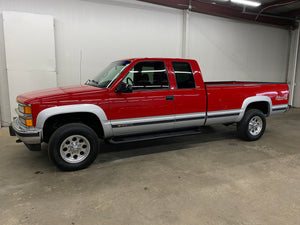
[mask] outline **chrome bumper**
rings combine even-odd
[[[15,118],[12,123],[10,127],[10,136],[17,136],[23,143],[28,144],[40,144],[42,139],[42,129],[34,128],[35,127],[31,128],[25,126],[20,122],[18,118]]]

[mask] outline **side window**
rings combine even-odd
[[[186,62],[172,62],[172,66],[175,73],[175,76],[178,90],[179,89],[186,89],[195,88],[195,82],[192,70],[190,64]]]
[[[169,88],[169,84],[167,72],[165,65],[165,63],[161,61],[143,61],[145,62],[140,62],[135,65],[134,66],[125,77],[122,82],[132,85],[134,91],[135,90],[148,90],[163,89],[167,89]]]

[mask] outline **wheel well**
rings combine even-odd
[[[91,113],[70,113],[66,114],[62,114],[53,116],[47,119],[44,124],[43,129],[43,140],[44,142],[48,142],[51,136],[56,129],[66,124],[75,122],[82,123],[90,127],[95,131],[99,138],[102,138],[104,135],[104,133],[102,125],[98,117],[95,115]]]
[[[261,101],[263,102],[255,102],[251,103],[248,105],[246,110],[252,109],[256,109],[261,110],[264,114],[268,116],[270,111],[269,107],[269,103],[267,102]]]

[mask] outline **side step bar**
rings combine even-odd
[[[198,129],[178,131],[167,132],[159,133],[154,133],[141,135],[133,136],[126,136],[114,137],[110,139],[106,140],[110,143],[113,144],[117,144],[133,142],[141,141],[158,139],[172,137],[180,136],[193,135],[203,133],[198,127]]]

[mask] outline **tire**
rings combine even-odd
[[[250,109],[245,112],[244,118],[243,116],[242,120],[238,123],[237,130],[238,136],[242,139],[248,141],[255,141],[261,138],[261,137],[264,133],[266,126],[266,120],[265,116],[262,111],[261,111],[257,109]]]
[[[31,151],[41,151],[41,144],[25,144],[26,147]]]
[[[98,154],[99,148],[99,140],[97,134],[91,128],[86,125],[79,123],[72,123],[63,126],[59,128],[54,132],[50,138],[49,143],[48,153],[50,158],[56,166],[60,169],[64,171],[73,171],[83,169],[89,166],[96,158]]]

